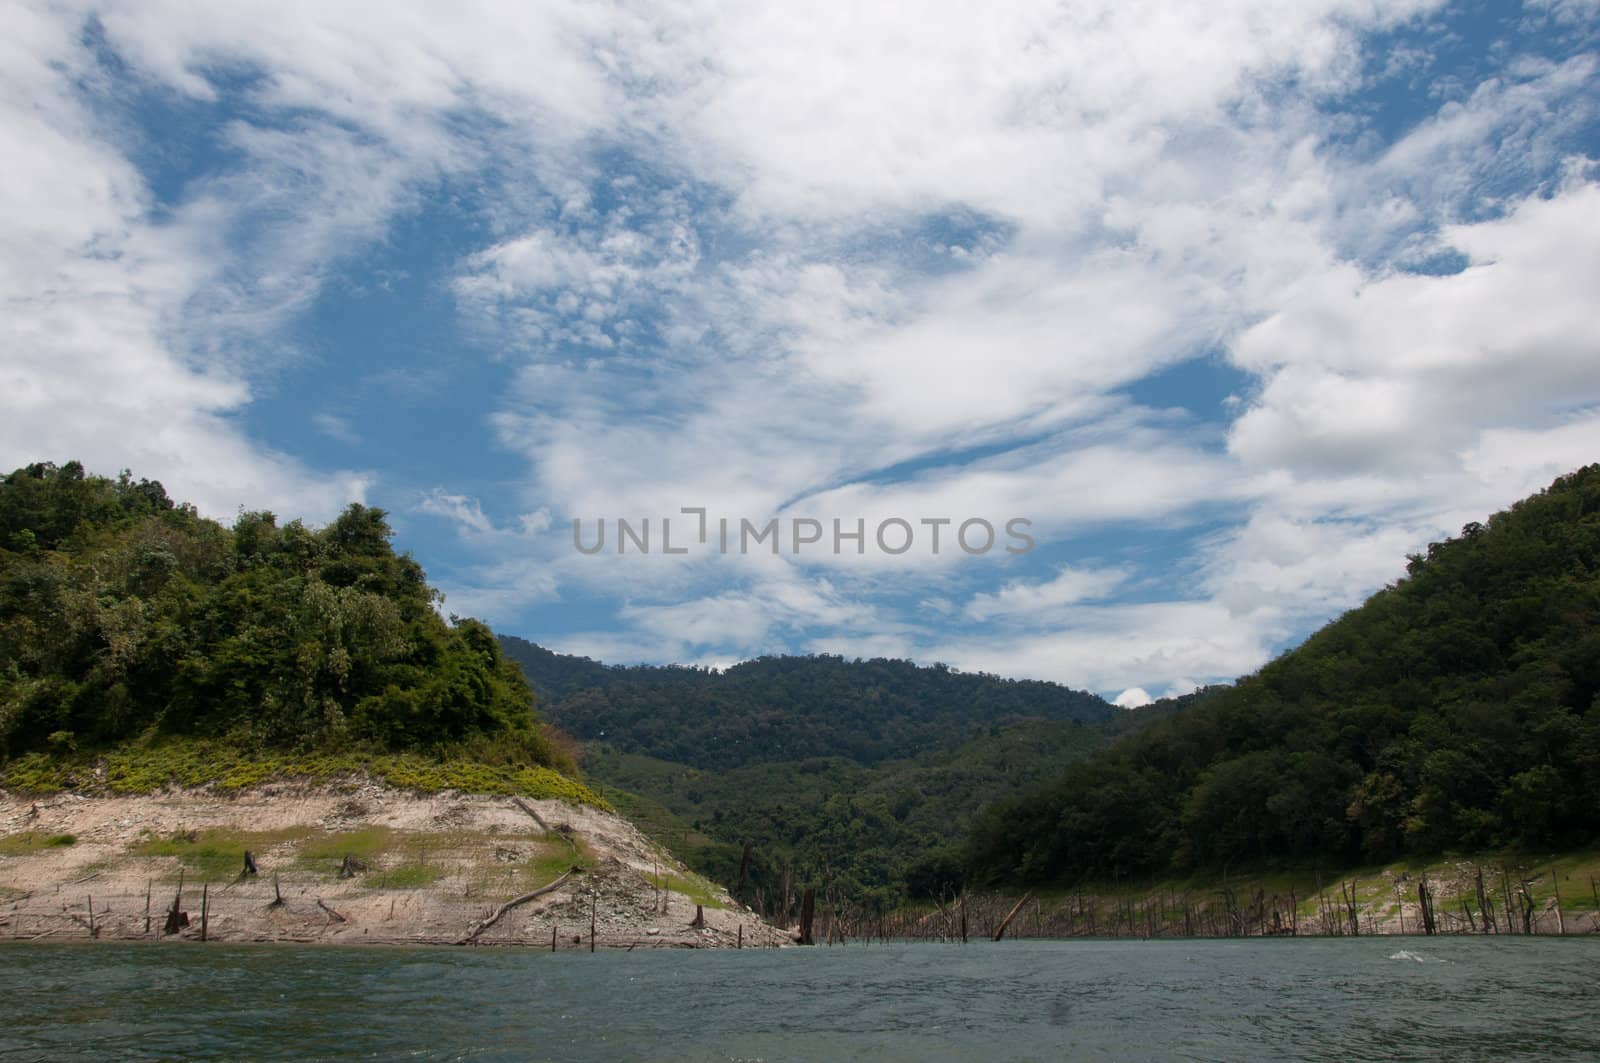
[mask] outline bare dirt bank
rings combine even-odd
[[[177,935],[186,940],[200,937],[204,889],[205,935],[209,941],[442,944],[464,942],[506,903],[559,881],[558,888],[507,910],[471,943],[541,947],[590,948],[591,918],[597,947],[765,947],[789,942],[787,935],[734,902],[722,889],[690,872],[625,820],[610,812],[558,801],[406,792],[364,781],[343,786],[275,784],[227,796],[199,789],[133,797],[86,797],[70,793],[34,800],[0,791],[0,937],[19,939],[91,937],[118,939],[157,938],[176,897],[190,924]],[[259,873],[242,876],[245,850],[251,853]],[[356,871],[341,878],[347,855]],[[691,926],[699,906],[705,926]]]

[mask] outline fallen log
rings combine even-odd
[[[347,917],[333,909],[320,899],[316,901],[318,907],[330,915],[336,922],[343,923],[348,921]]]
[[[530,804],[520,797],[513,796],[512,800],[515,805],[536,821],[541,829],[547,833],[552,832],[552,828]]]
[[[458,945],[466,945],[471,943],[484,932],[494,925],[508,912],[539,897],[555,891],[563,885],[577,872],[578,868],[572,868],[551,883],[502,904],[487,917],[471,927],[465,937],[454,943]]]
[[[564,842],[575,855],[579,852],[577,841],[572,837],[573,829],[566,823],[557,824],[553,828],[524,798],[513,796],[512,800],[514,804],[532,818],[546,834],[554,834]]]
[[[1031,891],[1020,899],[1003,920],[996,931],[993,940],[999,942],[1012,921],[1031,897]]]

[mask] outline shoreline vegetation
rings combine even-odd
[[[488,796],[518,796],[535,799],[560,799],[611,811],[613,806],[591,788],[571,776],[542,765],[495,763],[462,753],[442,756],[374,751],[291,752],[252,754],[224,743],[170,738],[131,743],[102,753],[55,755],[33,752],[0,764],[0,789],[40,797],[69,791],[84,796],[123,796],[154,793],[169,788],[205,788],[220,793],[240,791],[271,782],[299,781],[334,784],[344,780],[369,778],[399,789],[425,793],[451,791]]]
[[[1191,938],[1432,936],[1436,935],[1585,936],[1600,933],[1600,851],[1588,850],[1533,859],[1524,854],[1482,854],[1475,858],[1440,858],[1344,871],[1220,875],[1129,885],[1086,883],[1079,889],[987,890],[953,894],[879,915],[828,911],[817,929],[818,944],[871,939],[959,942],[1006,938],[1055,939],[1086,938],[1165,939]]]

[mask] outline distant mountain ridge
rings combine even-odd
[[[1120,712],[1098,695],[1048,682],[1009,679],[892,659],[851,660],[829,655],[760,657],[719,671],[680,666],[608,666],[587,658],[559,654],[514,636],[501,636],[503,653],[518,664],[540,696],[544,716],[582,741],[604,741],[615,749],[712,770],[819,757],[842,757],[867,765],[958,745],[985,728],[1030,720],[1057,720],[1100,725]]]

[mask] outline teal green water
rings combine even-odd
[[[93,944],[0,946],[0,1059],[926,1060],[1600,1059],[1600,1020],[1595,1013],[1600,941],[1585,939],[1367,939],[1332,940],[1084,941],[727,951],[612,952],[552,955],[530,951]]]

